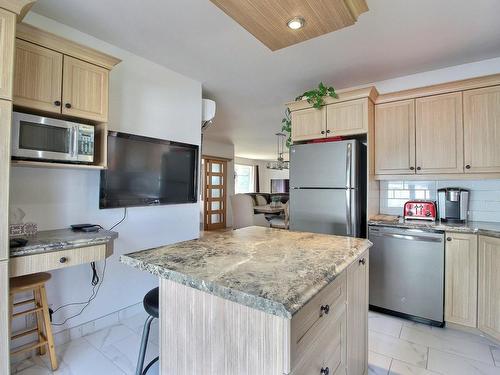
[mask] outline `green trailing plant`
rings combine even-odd
[[[295,101],[305,100],[315,108],[320,110],[325,104],[325,97],[339,98],[336,93],[334,87],[330,86],[330,87],[325,86],[321,81],[317,88],[305,92],[301,95],[296,98]],[[291,114],[289,108],[286,108],[285,112],[285,116],[282,120],[282,131],[287,133],[288,137],[286,143],[286,145],[289,149],[292,144],[291,137]]]

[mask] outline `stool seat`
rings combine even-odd
[[[145,296],[143,300],[143,304],[144,308],[148,314],[156,318],[159,318],[159,287],[158,287],[149,291]]]
[[[10,288],[11,292],[16,293],[23,290],[30,290],[46,283],[52,276],[48,273],[34,273],[36,274],[31,274],[23,276],[16,277],[10,278]]]

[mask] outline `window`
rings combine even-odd
[[[250,193],[255,192],[254,166],[249,165],[235,164],[235,194],[246,193]]]

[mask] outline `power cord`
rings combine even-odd
[[[97,271],[95,262],[91,262],[90,264],[92,272],[92,280],[91,278],[92,291],[91,295],[87,300],[83,302],[69,303],[61,306],[54,310],[50,309],[49,308],[50,320],[52,322],[52,317],[55,313],[64,308],[71,306],[84,305],[79,312],[67,318],[61,323],[51,323],[55,326],[62,326],[68,321],[82,314],[83,312],[89,305],[97,296],[104,279],[107,263],[107,259],[105,259],[101,279],[99,276]],[[119,225],[126,219],[127,215],[127,209],[125,206],[124,210],[124,214],[121,220],[114,224],[109,230],[111,230],[115,228]],[[98,225],[103,229],[103,226]]]

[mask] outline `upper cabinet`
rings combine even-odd
[[[31,110],[63,115],[90,120],[101,123],[107,122],[108,114],[108,89],[109,72],[120,60],[87,47],[75,43],[25,24],[18,24],[15,52],[14,90],[14,105]]]
[[[68,56],[64,56],[64,67],[62,97],[62,113],[67,115],[99,121],[103,122],[107,121],[108,111],[108,70],[94,65]]]
[[[1,50],[0,59],[0,98],[10,100],[12,97],[12,73],[14,50],[14,39],[16,20],[16,15],[13,13],[3,9],[0,9],[0,52]]]
[[[466,91],[463,93],[464,107],[464,161],[466,173],[483,172],[500,172],[500,86],[486,88]]]
[[[404,101],[382,104],[375,107],[375,174],[410,174],[415,173],[415,100],[406,100]]]
[[[326,133],[326,111],[324,107],[320,109],[308,108],[299,110],[291,113],[292,123],[292,142],[324,138]]]
[[[462,111],[462,93],[460,92],[416,99],[416,174],[459,173],[463,172],[463,134]]]
[[[359,99],[328,105],[326,106],[327,118],[327,123],[326,132],[328,136],[342,136],[366,133],[368,129],[368,109],[369,99]]]
[[[43,111],[57,113],[61,113],[61,106],[63,62],[63,54],[19,39],[16,41],[15,62],[14,91],[14,104],[20,106]]]

